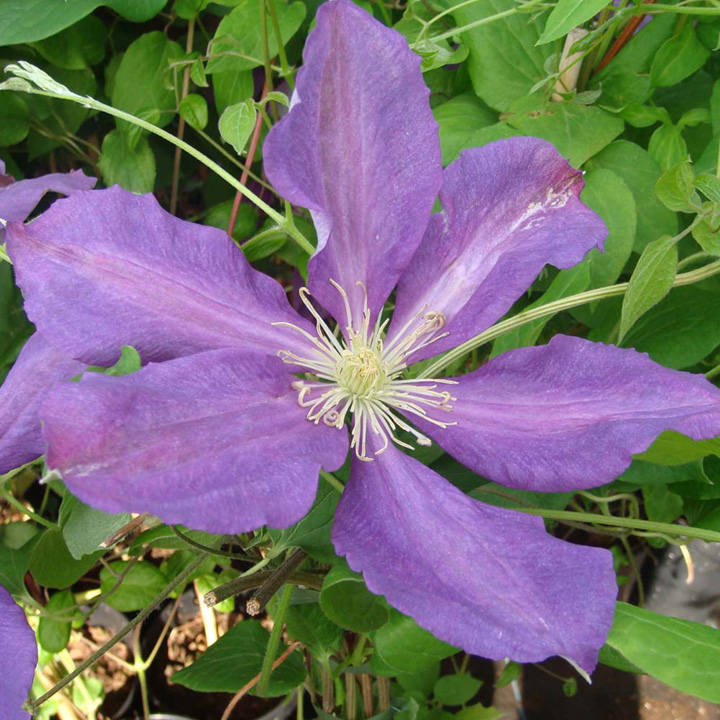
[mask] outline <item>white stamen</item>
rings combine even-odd
[[[329,280],[342,297],[346,318],[344,337],[340,338],[330,328],[312,304],[306,287],[299,291],[300,299],[315,320],[317,337],[292,323],[280,322],[273,324],[295,330],[310,342],[317,357],[302,357],[288,350],[279,350],[278,355],[284,362],[306,370],[313,381],[295,380],[290,385],[298,394],[297,403],[307,410],[306,419],[311,422],[341,429],[349,412],[353,415],[350,446],[361,461],[373,461],[368,454],[369,432],[381,443],[373,455],[379,455],[389,447],[390,442],[412,450],[412,445],[396,436],[399,430],[409,433],[418,445],[429,446],[431,441],[401,417],[396,411],[421,418],[441,428],[456,424],[437,419],[428,413],[435,411],[451,412],[455,399],[449,391],[436,389],[442,384],[457,384],[448,379],[404,379],[399,376],[406,367],[405,358],[448,334],[439,332],[445,325],[444,314],[423,308],[402,329],[388,347],[384,347],[383,337],[389,321],[379,314],[371,331],[367,289],[362,282],[356,283],[363,290],[363,310],[360,316],[359,327],[355,328],[349,295],[335,280]]]

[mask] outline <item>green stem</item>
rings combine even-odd
[[[31,703],[32,709],[36,710],[45,702],[69,684],[85,670],[93,664],[124,637],[147,618],[175,589],[183,584],[197,569],[206,559],[207,553],[201,553],[158,594],[147,607],[142,610],[122,629],[70,673],[39,698]]]
[[[244,560],[249,560],[248,555],[214,548],[197,542],[178,529],[176,526],[170,526],[170,528],[177,537],[190,546],[198,550],[221,557],[225,557],[233,559]]]
[[[586,513],[562,510],[552,510],[540,508],[532,508],[516,507],[517,511],[553,520],[581,522],[592,524],[606,525],[634,530],[654,532],[673,537],[698,538],[710,542],[720,542],[720,532],[705,529],[646,520],[609,516],[593,513]]]
[[[9,263],[9,264],[13,264],[6,250],[6,246],[7,245],[4,244],[0,245],[0,260],[2,260]]]
[[[267,0],[269,12],[278,48],[278,54],[283,76],[287,81],[291,88],[294,89],[295,85],[293,77],[289,67],[279,24],[275,7],[274,0]]]
[[[319,475],[330,485],[341,494],[344,492],[344,486],[335,476],[330,473],[320,470]]]
[[[27,508],[4,487],[0,487],[0,496],[21,513],[28,517],[37,523],[51,529],[57,529],[58,525],[38,515]]]
[[[627,8],[626,11],[632,14],[660,14],[666,12],[671,12],[677,14],[715,16],[720,16],[720,8],[694,7],[679,5],[655,4],[649,5],[645,4],[641,4],[636,6]]]
[[[283,587],[277,611],[273,617],[273,627],[263,660],[260,676],[257,688],[258,694],[264,694],[267,688],[272,670],[272,666],[275,659],[282,635],[285,618],[287,614],[294,589],[294,585],[287,584]]]
[[[140,626],[138,626],[133,637],[133,645],[134,665],[140,688],[141,699],[143,716],[143,720],[148,720],[150,712],[147,679],[146,671],[147,669],[142,657],[140,643]]]
[[[439,35],[431,37],[431,41],[436,42],[455,36],[472,29],[521,12],[525,12],[534,7],[543,4],[547,0],[529,0],[520,5],[490,16],[482,18],[462,26],[454,28]],[[479,0],[465,0],[465,1],[443,11],[430,20],[428,25],[438,20],[444,16],[466,6],[476,2]]]
[[[108,105],[88,96],[80,96],[56,82],[45,73],[29,63],[21,61],[23,65],[11,65],[6,67],[6,71],[14,73],[16,77],[0,85],[0,89],[16,90],[58,99],[71,101],[97,110],[118,118],[142,128],[162,138],[168,142],[180,148],[210,169],[248,199],[279,225],[284,228],[296,243],[310,255],[314,253],[314,247],[295,226],[289,227],[284,216],[266,203],[230,173],[206,155],[185,141],[157,126],[131,114]],[[38,89],[52,86],[54,90]]]
[[[583,304],[625,294],[629,285],[628,281],[618,284],[590,290],[563,298],[523,312],[500,322],[448,352],[418,374],[418,378],[438,377],[443,370],[470,351],[488,342],[525,324]],[[673,287],[691,284],[710,277],[720,272],[720,259],[698,269],[678,274],[673,282]]]

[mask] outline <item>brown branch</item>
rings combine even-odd
[[[601,70],[622,50],[641,23],[646,16],[644,13],[640,15],[635,15],[628,23],[614,42],[604,57],[595,69],[595,74]],[[645,4],[650,4],[655,2],[655,0],[643,0]]]

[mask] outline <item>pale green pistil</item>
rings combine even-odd
[[[343,387],[349,395],[369,399],[384,388],[388,379],[380,356],[370,348],[362,347],[356,351],[345,349],[336,367],[336,373],[337,384]]]
[[[278,354],[286,363],[298,366],[307,372],[306,379],[292,381],[292,386],[298,393],[298,404],[307,410],[306,419],[317,424],[321,422],[330,427],[342,428],[348,415],[352,415],[351,446],[359,459],[369,462],[368,447],[375,447],[374,456],[382,453],[392,441],[399,445],[412,449],[411,445],[397,438],[398,429],[413,435],[417,444],[430,445],[430,440],[405,420],[401,415],[414,415],[443,428],[451,424],[428,415],[428,410],[451,412],[454,399],[449,392],[436,390],[439,384],[455,384],[447,379],[402,379],[401,374],[406,367],[405,358],[445,335],[440,333],[445,318],[437,312],[421,312],[388,347],[384,347],[384,331],[388,321],[377,320],[374,328],[370,329],[370,314],[366,300],[360,327],[354,328],[346,291],[336,283],[331,281],[345,301],[347,320],[344,339],[333,333],[311,303],[306,288],[299,290],[300,298],[316,320],[316,336],[293,324],[279,323],[301,333],[312,345],[312,357],[301,357],[282,349]]]

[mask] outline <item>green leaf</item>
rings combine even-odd
[[[212,81],[216,111],[220,116],[227,107],[245,100],[251,99],[253,94],[253,80],[251,71],[230,70],[213,74]]]
[[[123,17],[131,22],[142,23],[146,22],[156,16],[165,6],[168,0],[107,0],[103,3],[111,8]]]
[[[481,681],[467,674],[456,674],[454,675],[446,675],[439,678],[435,684],[434,689],[434,696],[437,701],[444,705],[454,706],[459,705],[463,705],[473,698],[483,684]]]
[[[151,192],[154,187],[156,172],[156,166],[154,154],[146,137],[140,136],[134,147],[130,149],[125,135],[120,130],[114,130],[107,134],[102,142],[101,155],[97,165],[107,186],[117,184],[128,190],[138,193],[144,193]]]
[[[101,62],[105,56],[105,47],[108,35],[106,27],[99,18],[90,15],[57,34],[51,36],[34,44],[34,48],[49,62],[58,67],[73,70],[79,70]]]
[[[17,94],[10,92],[3,92],[0,98],[0,146],[9,146],[20,142],[27,137],[29,129],[29,119],[30,113],[26,102]]]
[[[720,134],[720,78],[714,82],[710,99],[710,107],[712,130],[714,135]]]
[[[32,550],[37,542],[47,530],[33,537],[19,548],[12,547],[0,542],[0,584],[13,595],[22,596],[27,594],[25,587],[24,578],[29,567]]]
[[[664,236],[648,244],[643,251],[630,279],[628,288],[623,299],[619,335],[620,343],[629,330],[639,318],[662,299],[670,290],[676,274],[678,261],[676,240],[668,236]]]
[[[255,620],[240,621],[215,643],[193,664],[172,675],[172,681],[194,690],[205,692],[236,692],[259,673],[269,638],[268,632]],[[300,652],[294,651],[271,675],[270,682],[265,695],[271,697],[279,696],[291,691],[303,682],[306,675]]]
[[[422,703],[432,694],[436,682],[440,674],[440,662],[438,661],[425,666],[412,673],[401,673],[397,674],[396,679],[398,683],[409,696]]]
[[[600,649],[598,661],[610,667],[626,672],[642,674],[642,670],[628,661],[618,652],[606,644]]]
[[[76,606],[73,594],[68,590],[63,590],[55,593],[51,596],[39,621],[37,635],[38,641],[42,648],[51,653],[57,653],[65,648],[70,638],[73,614],[70,610]],[[60,619],[54,618],[53,615],[59,616]]]
[[[542,16],[520,14],[501,18],[462,33],[461,38],[470,51],[467,64],[475,93],[490,106],[498,110],[506,110],[514,100],[525,97],[538,82],[547,76],[544,63],[555,51],[551,46],[536,46],[544,24]],[[454,9],[452,15],[459,27],[518,7],[515,0],[483,0]],[[460,5],[463,0],[453,0],[453,5]]]
[[[698,199],[695,193],[695,179],[693,170],[688,160],[684,160],[662,174],[656,183],[655,192],[657,196],[665,206],[674,211],[689,212],[693,211],[693,205],[698,205]]]
[[[702,463],[698,460],[686,463],[670,465],[657,464],[641,460],[636,457],[631,464],[616,481],[632,488],[654,485],[667,485],[671,483],[692,482],[709,482],[703,470]],[[648,450],[646,453],[655,451]]]
[[[190,78],[194,84],[200,87],[209,87],[205,71],[205,66],[204,61],[200,59],[196,59],[190,67]]]
[[[644,453],[636,455],[636,458],[652,463],[671,466],[685,464],[712,454],[720,455],[720,437],[701,441],[694,441],[689,437],[673,431],[667,431],[662,433]]]
[[[278,551],[290,547],[300,547],[318,561],[328,563],[335,563],[337,559],[330,539],[333,520],[336,507],[339,500],[339,492],[321,477],[314,503],[309,512],[297,523],[289,528],[280,531],[276,530],[268,530]]]
[[[0,46],[31,42],[51,36],[72,25],[90,13],[102,3],[97,0],[74,0],[70,2],[63,0],[1,0],[0,7],[2,18],[0,25]]]
[[[232,145],[238,155],[243,154],[246,145],[253,131],[257,115],[255,107],[250,99],[227,107],[223,112],[219,120],[218,129],[223,140]]]
[[[619,113],[626,122],[634,127],[642,128],[651,126],[658,122],[671,122],[669,114],[664,107],[640,105],[641,104],[630,104]]]
[[[99,545],[129,521],[131,517],[128,513],[114,514],[109,514],[86,505],[69,493],[63,497],[61,509],[62,531],[63,537],[72,556],[77,559],[101,549]]]
[[[522,665],[514,661],[508,661],[502,671],[495,683],[495,687],[498,688],[506,686],[518,679],[522,671]]]
[[[693,237],[698,243],[704,251],[714,255],[720,255],[720,214],[719,209],[715,206],[712,213],[702,218],[693,228],[692,233]],[[703,208],[707,209],[710,204],[706,203]]]
[[[258,234],[255,238],[249,240],[242,245],[242,250],[249,262],[254,262],[269,256],[273,254],[285,245],[287,240],[287,236],[284,231],[278,231],[275,233],[271,233],[267,235]]]
[[[153,122],[162,127],[166,125],[172,120],[176,104],[174,85],[175,77],[169,65],[183,57],[183,52],[179,44],[168,40],[162,32],[155,31],[141,35],[128,47],[117,70],[114,80],[112,94],[112,105],[131,114],[148,117],[148,113],[153,114]],[[127,124],[120,120],[117,126],[126,128]]]
[[[139,561],[135,563],[124,577],[120,586],[106,600],[107,604],[114,608],[123,612],[138,610],[150,604],[155,597],[166,587],[167,580],[164,574],[156,567],[148,562]],[[116,561],[104,567],[100,570],[100,585],[102,593],[107,593],[116,583],[119,575],[126,569],[129,561]]]
[[[501,118],[511,126],[525,135],[540,137],[552,142],[561,154],[568,158],[571,164],[576,167],[581,166],[586,160],[599,152],[613,141],[624,130],[624,123],[620,118],[596,107],[589,107],[570,102],[549,102],[541,103],[533,96],[516,101]]]
[[[577,681],[575,677],[571,677],[566,679],[563,683],[562,688],[563,694],[567,697],[574,697],[577,693]]]
[[[241,203],[237,212],[233,234],[233,239],[239,243],[256,230],[258,221],[258,217],[256,209],[250,203]],[[234,202],[234,199],[229,199],[210,208],[203,220],[203,224],[211,225],[219,228],[227,232]],[[242,250],[245,251],[245,245]]]
[[[187,20],[195,18],[208,4],[210,0],[174,0],[173,6],[173,10],[177,16]]]
[[[457,158],[461,150],[479,145],[477,140],[478,130],[493,124],[497,121],[497,114],[486,106],[473,93],[465,93],[455,97],[448,101],[433,108],[433,114],[438,124],[443,165],[447,165]]]
[[[67,588],[73,584],[93,567],[104,551],[87,555],[80,559],[73,558],[65,543],[61,530],[50,529],[45,531],[34,546],[30,556],[29,568],[36,581],[41,585],[51,588]]]
[[[673,522],[682,514],[683,508],[683,500],[681,496],[673,492],[663,485],[647,485],[642,488],[642,491],[646,514],[649,520],[664,523],[669,523]]]
[[[695,127],[699,125],[711,123],[711,118],[710,111],[704,107],[697,108],[694,108],[683,113],[677,124],[680,129],[687,127]]]
[[[687,146],[680,130],[677,126],[667,124],[661,126],[654,131],[650,138],[648,145],[648,151],[663,171],[667,170],[686,159],[688,154]]]
[[[559,0],[548,17],[542,36],[538,39],[538,44],[544,44],[558,39],[566,35],[569,31],[585,22],[593,17],[607,5],[607,0]]]
[[[208,121],[208,107],[205,98],[199,94],[191,93],[186,96],[181,102],[178,109],[181,116],[192,128],[200,130],[204,129]]]
[[[368,590],[360,575],[351,571],[345,562],[341,561],[334,565],[324,580],[320,595],[320,605],[326,616],[340,627],[357,632],[366,632],[380,627],[388,620],[388,610],[384,600]]]
[[[660,169],[648,152],[636,144],[625,140],[621,140],[612,143],[589,161],[587,167],[592,168],[602,167],[611,170],[625,182],[633,196],[636,207],[642,209],[637,214],[636,237],[633,250],[640,252],[651,241],[665,234],[672,235],[676,234],[678,226],[677,216],[661,204],[654,192],[654,186],[660,174]]]
[[[654,93],[650,83],[649,71],[655,54],[659,48],[673,33],[676,23],[677,16],[672,13],[653,16],[653,21],[649,23],[633,37],[607,66],[593,76],[589,87],[602,90],[600,101],[602,105],[620,110],[631,104],[643,104]]]
[[[696,286],[675,287],[666,298],[639,320],[626,337],[622,344],[633,347],[642,352],[648,352],[653,360],[663,365],[676,369],[688,368],[703,359],[720,344],[720,315],[717,311],[717,290],[713,292]]]
[[[144,22],[155,16],[166,4],[167,0],[7,0],[0,0],[0,12],[2,16],[0,27],[0,46],[32,42],[47,38],[69,27],[88,15],[95,9],[103,5],[110,7],[127,19],[136,22]]]
[[[456,653],[457,649],[438,639],[429,632],[419,626],[413,619],[393,610],[389,621],[372,635],[376,652],[382,662],[397,672],[412,673],[434,665],[437,661]]]
[[[695,178],[695,187],[709,200],[713,202],[720,203],[720,179],[714,175],[707,173],[700,173]]]
[[[710,55],[710,51],[698,40],[692,23],[686,23],[680,33],[664,42],[657,52],[651,66],[650,75],[650,82],[656,87],[668,87],[678,83],[701,68]]]
[[[326,659],[340,648],[343,637],[343,630],[337,625],[329,620],[317,603],[292,605],[288,610],[286,620],[288,637],[303,643],[314,657],[321,659]]]
[[[720,630],[694,622],[660,615],[619,601],[616,606],[614,620],[606,644],[640,669],[682,692],[713,702],[720,702]]]
[[[264,38],[260,21],[261,15],[261,0],[240,0],[236,7],[222,19],[216,30],[210,49],[210,59],[207,65],[207,73],[248,70],[264,64]],[[286,44],[299,28],[306,14],[305,4],[297,1],[289,3],[280,0],[274,4],[283,44]],[[277,39],[270,18],[270,14],[266,12],[266,20],[269,58],[274,58],[278,53]]]
[[[600,287],[614,283],[622,272],[632,252],[638,221],[638,209],[628,185],[614,172],[603,167],[585,172],[585,188],[581,196],[582,201],[600,216],[608,228],[608,235],[605,240],[602,254],[597,248],[589,252],[582,264],[588,266],[591,288]]]
[[[494,707],[486,707],[479,703],[463,709],[453,715],[456,720],[501,720],[506,717],[506,713]]]

